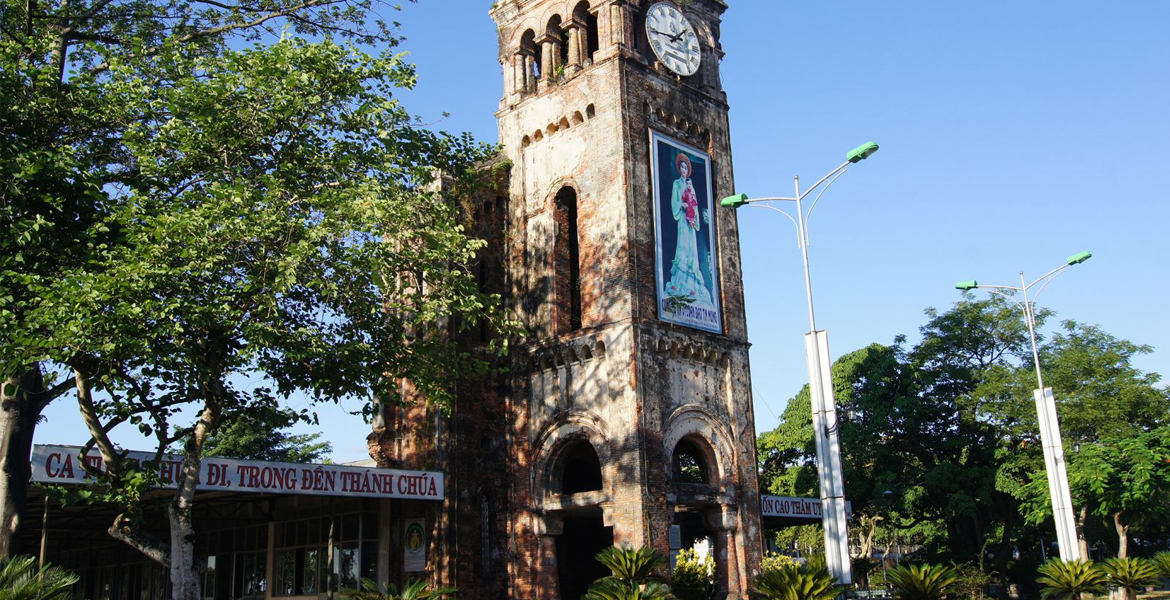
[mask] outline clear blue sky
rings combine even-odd
[[[1114,335],[1156,347],[1137,366],[1169,375],[1170,195],[1166,163],[1170,158],[1170,35],[1170,3],[1162,1],[982,3],[730,0],[723,24],[723,82],[729,98],[737,190],[754,196],[791,195],[793,174],[810,184],[842,161],[846,151],[867,140],[878,141],[881,151],[846,174],[822,200],[811,221],[811,256],[818,325],[829,330],[833,358],[873,342],[889,343],[898,333],[916,337],[926,306],[946,308],[958,298],[954,282],[975,277],[984,283],[1015,283],[1020,270],[1037,277],[1080,250],[1092,250],[1094,258],[1058,279],[1040,298],[1058,317],[1099,324]],[[482,0],[421,0],[397,13],[421,82],[403,101],[418,115],[450,131],[469,131],[484,142],[498,139],[494,116],[503,89],[494,26]],[[778,214],[742,211],[740,222],[758,431],[774,428],[786,402],[807,380],[801,336],[808,329],[800,262],[792,226]],[[71,399],[59,400],[38,432],[38,443],[81,443],[84,434]],[[364,440],[353,434],[361,420],[331,410],[321,418],[338,460],[364,458]]]

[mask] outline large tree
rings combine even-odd
[[[1118,533],[1118,556],[1126,555],[1131,524],[1147,526],[1161,521],[1167,504],[1155,500],[1170,495],[1164,487],[1167,477],[1143,476],[1139,461],[1147,461],[1147,468],[1157,468],[1158,441],[1166,438],[1154,432],[1170,423],[1170,392],[1160,385],[1159,374],[1143,372],[1131,363],[1135,357],[1152,352],[1151,347],[1116,338],[1095,326],[1066,321],[1040,353],[1046,384],[1054,388],[1073,502],[1081,534],[1081,553],[1089,555],[1085,529],[1095,528],[1090,516],[1107,518],[1106,527]],[[1044,464],[1034,453],[1018,453],[1005,459],[1006,470],[1011,470],[1018,483],[1012,490],[1023,502],[1024,515],[1032,523],[1046,522],[1053,517]],[[1035,386],[1035,378],[1022,370],[1012,393],[1022,396]],[[1034,412],[1026,412],[1020,417],[1021,428],[1034,431],[1037,427]]]
[[[70,365],[80,359],[75,349],[55,344],[61,322],[44,314],[58,310],[50,289],[73,268],[96,268],[104,251],[124,241],[116,222],[131,191],[151,179],[126,142],[137,128],[160,126],[156,107],[126,104],[114,80],[133,72],[144,86],[169,85],[163,64],[174,56],[215,60],[232,40],[256,40],[277,34],[282,26],[304,35],[327,35],[364,42],[396,42],[386,26],[368,13],[378,0],[73,0],[42,2],[35,0],[0,0],[0,177],[0,558],[15,552],[29,474],[29,458],[34,430],[43,408],[75,386]]]
[[[124,507],[109,532],[170,568],[174,598],[200,598],[192,531],[195,481],[208,440],[225,421],[251,417],[298,391],[319,402],[357,397],[371,403],[397,401],[395,380],[409,377],[417,390],[439,404],[447,400],[451,378],[483,368],[434,323],[470,328],[483,320],[505,330],[498,299],[480,294],[466,266],[483,245],[463,233],[460,195],[470,193],[490,148],[421,128],[394,99],[397,88],[413,85],[413,69],[389,52],[375,57],[329,39],[334,35],[368,42],[371,33],[394,46],[384,29],[365,30],[367,4],[329,0],[247,3],[96,0],[43,7],[31,1],[4,5],[4,109],[7,115],[40,106],[44,112],[3,121],[26,128],[3,135],[20,141],[16,165],[45,162],[52,168],[38,197],[17,184],[45,168],[5,173],[5,226],[29,246],[21,257],[4,263],[4,376],[23,381],[49,364],[67,374],[96,449],[104,457],[106,498]],[[153,539],[141,526],[140,493],[154,481],[150,466],[124,461],[109,432],[128,423],[157,438],[159,456],[176,440],[183,443],[183,466],[168,511],[170,540]],[[227,46],[232,31],[256,37],[283,18],[295,31],[319,36],[313,44],[289,35],[241,50]],[[51,228],[74,230],[81,250],[53,262],[52,235],[39,240],[37,232]],[[44,405],[22,385],[4,390],[31,415]],[[245,372],[263,386],[233,386]],[[7,452],[27,464],[27,447]]]
[[[894,527],[902,540],[913,538],[925,544],[922,552],[949,560],[972,561],[1004,577],[1018,567],[1013,557],[1015,548],[1035,549],[1051,518],[1032,390],[1036,383],[1027,332],[1018,307],[1006,296],[982,300],[964,299],[945,312],[929,310],[919,343],[906,351],[900,338],[892,347],[873,346],[842,356],[833,366],[847,497],[853,502],[858,540],[863,550],[882,537],[878,530]],[[1170,404],[1157,376],[1134,369],[1130,359],[1150,349],[1114,338],[1094,327],[1069,323],[1042,344],[1041,358],[1048,384],[1056,388],[1074,484],[1074,497],[1083,523],[1088,515],[1107,517],[1121,536],[1131,527],[1150,529],[1166,506],[1153,500],[1161,488],[1157,476],[1141,480],[1141,464],[1156,468],[1158,454],[1152,429],[1166,421]],[[763,487],[775,493],[815,494],[816,480],[807,387],[791,401],[777,430],[762,434],[758,442]],[[1104,480],[1134,479],[1124,497],[1103,493],[1118,488]],[[1144,454],[1116,441],[1123,436],[1146,441]]]

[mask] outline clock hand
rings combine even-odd
[[[680,32],[679,34],[673,35],[669,33],[660,30],[654,29],[653,32],[666,36],[673,41],[678,41],[684,34],[684,32]]]

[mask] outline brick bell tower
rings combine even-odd
[[[727,104],[719,77],[721,0],[497,0],[489,12],[497,25],[505,91],[497,114],[506,174],[496,196],[476,199],[473,234],[490,242],[477,267],[485,290],[503,295],[530,335],[508,356],[505,373],[487,381],[462,382],[450,418],[418,408],[391,409],[379,416],[370,439],[371,453],[382,466],[443,470],[447,496],[442,505],[396,504],[387,519],[393,555],[406,519],[425,518],[429,529],[426,573],[435,584],[457,586],[463,599],[577,600],[594,579],[610,574],[592,556],[609,545],[651,546],[666,554],[704,543],[715,556],[717,598],[745,598],[762,549],[752,400],[736,214],[718,207],[718,198],[734,193]],[[392,565],[391,579],[420,576]]]
[[[727,106],[719,75],[721,14],[728,8],[724,0],[500,0],[489,12],[497,25],[505,87],[498,118],[501,143],[510,162],[505,260],[513,305],[532,336],[519,348],[506,383],[508,597],[576,600],[594,578],[610,574],[591,557],[610,544],[651,545],[666,554],[705,541],[716,555],[718,596],[743,598],[762,549],[752,403],[736,212],[718,209],[718,199],[734,192]]]

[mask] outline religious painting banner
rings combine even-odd
[[[650,131],[651,171],[655,232],[656,270],[658,298],[658,315],[660,320],[716,333],[723,333],[719,295],[716,223],[712,187],[711,159],[707,153],[655,131]]]
[[[221,491],[284,494],[433,500],[443,500],[444,481],[442,472],[409,471],[353,466],[288,463],[206,457],[202,462],[197,488],[201,491]],[[96,481],[82,465],[81,447],[57,445],[35,445],[32,458],[33,482],[53,484],[88,484]],[[182,456],[164,455],[158,466],[158,475],[162,488],[174,489],[182,464]],[[154,460],[154,452],[130,451],[126,457],[141,464]],[[97,450],[91,450],[84,460],[96,470],[104,469],[103,459]]]

